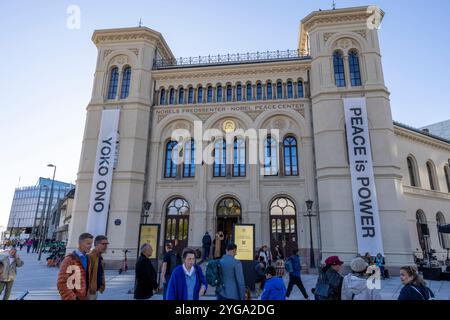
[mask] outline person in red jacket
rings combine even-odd
[[[62,300],[83,300],[87,299],[87,283],[89,283],[87,278],[88,272],[87,273],[89,263],[87,255],[91,249],[93,240],[93,236],[88,233],[84,233],[79,236],[79,245],[77,250],[66,256],[61,265],[60,270],[58,275],[57,286],[59,292]]]

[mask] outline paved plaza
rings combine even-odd
[[[12,290],[11,299],[15,299],[28,291],[29,292],[25,299],[28,300],[58,300],[60,299],[56,286],[58,268],[50,268],[46,266],[46,254],[43,254],[40,262],[37,260],[38,254],[27,254],[25,250],[17,252],[25,263],[23,267],[18,269],[18,274]],[[99,300],[132,300],[133,296],[130,292],[134,285],[134,269],[120,275],[117,270],[106,270],[106,290],[104,294],[99,296]],[[381,296],[385,300],[396,300],[402,287],[399,277],[391,277],[389,280],[382,280]],[[426,281],[439,300],[450,300],[450,281]],[[302,275],[303,282],[308,293],[310,293],[316,282],[317,275]],[[289,300],[304,300],[298,288],[295,286]],[[201,298],[203,300],[214,300],[214,290],[210,287],[206,296]],[[150,300],[161,300],[163,295],[157,294]],[[286,286],[289,278],[285,276]],[[3,254],[0,249],[0,254]]]

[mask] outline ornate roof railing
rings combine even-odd
[[[213,65],[236,64],[270,61],[291,60],[297,60],[310,59],[310,56],[304,55],[303,56],[299,50],[292,50],[282,51],[279,50],[275,51],[270,51],[251,53],[243,53],[219,55],[213,55],[193,57],[181,57],[177,59],[170,60],[160,59],[154,61],[153,69],[179,68],[186,67],[191,67],[207,65]]]

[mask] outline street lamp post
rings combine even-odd
[[[312,214],[312,210],[313,202],[312,200],[308,200],[304,202],[306,202],[307,210],[308,214],[306,215],[305,216],[309,218],[310,236],[310,268],[315,268],[315,261],[313,245],[312,232],[312,226],[311,217],[316,216]]]
[[[43,247],[43,242],[45,242],[46,238],[48,220],[49,216],[49,213],[51,209],[51,205],[53,200],[53,191],[55,178],[56,170],[56,166],[52,164],[48,164],[47,167],[51,167],[54,168],[52,181],[51,185],[50,192],[49,200],[45,217],[43,232],[41,235],[40,249],[39,252],[38,261],[40,261]]]
[[[151,202],[147,201],[146,200],[143,204],[144,212],[145,212],[143,216],[145,219],[145,224],[147,224],[147,220],[149,215],[148,212],[149,211],[151,206]]]

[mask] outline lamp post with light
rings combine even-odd
[[[144,213],[143,217],[145,218],[145,224],[147,224],[147,220],[149,216],[149,211],[151,206],[151,202],[147,201],[146,200],[143,204]]]
[[[313,245],[312,232],[312,226],[311,217],[316,216],[312,214],[312,210],[313,202],[312,200],[308,200],[306,201],[305,202],[307,207],[307,211],[308,213],[304,216],[309,218],[310,236],[310,268],[315,268],[315,261]]]
[[[47,209],[45,216],[43,231],[41,235],[40,247],[39,252],[38,261],[42,260],[41,259],[42,252],[43,248],[43,245],[46,239],[46,235],[48,227],[49,214],[51,209],[51,207],[53,200],[53,193],[54,185],[56,170],[56,166],[52,164],[48,164],[47,167],[51,167],[54,168],[52,181],[50,191],[49,199]]]

